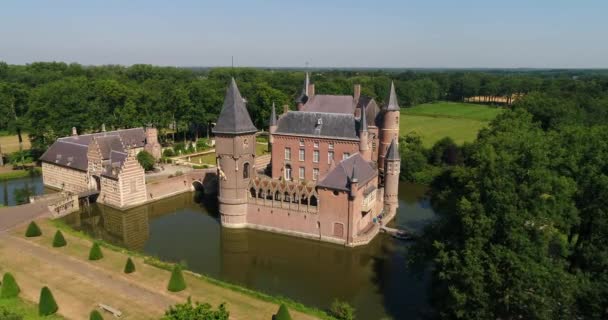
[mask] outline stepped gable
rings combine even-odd
[[[350,183],[353,178],[356,178],[359,185],[363,185],[377,176],[377,173],[370,163],[365,160],[358,152],[337,164],[334,169],[327,173],[325,177],[317,184],[318,187],[322,187],[330,189],[345,191],[350,191]]]
[[[356,122],[353,114],[328,113],[318,112],[310,112],[290,111],[280,117],[278,122],[278,126],[275,134],[301,135],[305,136],[326,137],[344,139],[358,139],[356,128]]]
[[[245,102],[240,93],[234,78],[233,77],[226,91],[223,107],[213,130],[214,133],[235,134],[256,132],[257,128],[253,124],[246,108]]]
[[[107,177],[115,179],[117,178],[126,159],[127,159],[128,155],[127,153],[118,151],[112,150],[109,155],[108,162],[103,168],[101,175]]]
[[[353,96],[347,95],[314,95],[308,99],[308,101],[303,105],[302,111],[311,112],[341,113],[342,114],[354,114],[355,108],[355,104]]]

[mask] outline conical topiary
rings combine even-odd
[[[58,231],[55,233],[52,246],[55,247],[62,247],[67,245],[67,243],[63,235],[60,230],[56,230]]]
[[[277,312],[273,317],[273,320],[292,320],[292,319],[287,307],[286,308],[285,304],[281,304]]]
[[[184,290],[186,287],[185,280],[184,280],[180,264],[176,264],[173,269],[170,280],[168,286],[168,290],[172,292],[178,292]]]
[[[90,314],[89,320],[103,320],[103,318],[101,314],[98,310],[92,310]]]
[[[42,235],[42,233],[40,229],[37,224],[33,221],[28,225],[28,227],[25,234],[26,237],[37,237]]]
[[[2,281],[2,285],[0,288],[0,298],[11,298],[16,297],[20,294],[20,289],[15,279],[11,273],[8,272],[4,274]]]
[[[89,260],[99,260],[103,258],[103,254],[99,245],[99,243],[95,242],[91,248],[89,255]]]
[[[41,289],[39,305],[39,315],[44,316],[51,315],[56,313],[58,309],[56,302],[49,288],[45,286]]]
[[[126,262],[126,264],[124,269],[124,273],[128,273],[127,274],[135,272],[135,266],[131,258],[129,257]]]

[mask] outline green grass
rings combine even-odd
[[[13,170],[8,172],[0,173],[0,181],[22,178],[33,176],[39,176],[41,173],[41,168],[37,167],[35,167],[31,170]]]
[[[269,152],[268,149],[268,144],[258,144],[260,143],[256,144],[256,155],[258,156],[266,154]]]
[[[490,121],[503,111],[503,109],[476,104],[445,102],[437,102],[439,103],[424,104],[401,110],[400,133],[403,137],[411,132],[415,132],[422,138],[423,144],[427,148],[433,146],[434,143],[445,137],[450,137],[458,144],[474,141],[479,130],[486,127]]]
[[[54,320],[65,319],[58,315],[54,315],[50,316],[42,317],[38,315],[38,307],[36,304],[23,300],[19,298],[13,298],[9,299],[0,299],[0,310],[4,309],[3,308],[18,314],[22,315],[24,320]]]

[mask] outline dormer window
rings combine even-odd
[[[317,126],[319,126],[323,124],[322,118],[318,118],[317,122]]]

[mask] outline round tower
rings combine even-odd
[[[398,141],[396,138],[392,140],[385,157],[384,168],[384,208],[386,213],[390,218],[395,214],[398,207],[398,191],[400,167],[400,156],[398,148]]]
[[[213,131],[216,138],[216,151],[219,186],[218,200],[222,226],[233,228],[241,228],[247,225],[247,204],[249,183],[255,172],[255,147],[256,143],[255,134],[257,130],[253,124],[247,111],[244,100],[241,95],[234,79],[232,79],[226,93],[223,107]]]
[[[394,139],[398,139],[399,133],[400,109],[398,103],[394,85],[392,81],[388,99],[383,111],[382,126],[380,132],[380,136],[379,163],[384,163],[385,157],[387,153],[389,146]]]
[[[366,107],[362,106],[361,110],[359,136],[360,141],[359,142],[359,151],[362,157],[367,161],[371,161],[371,151],[369,147],[369,135],[366,114]]]

